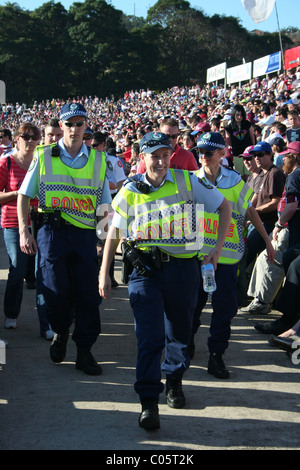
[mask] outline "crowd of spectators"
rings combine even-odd
[[[270,124],[277,120],[287,127],[291,127],[287,117],[287,112],[293,109],[299,112],[300,76],[300,68],[284,74],[263,78],[256,78],[240,86],[234,85],[225,89],[223,84],[194,85],[190,87],[184,87],[176,86],[163,92],[157,92],[149,89],[145,90],[126,91],[120,99],[112,97],[103,99],[96,96],[76,97],[65,99],[54,99],[36,101],[31,105],[24,103],[10,103],[0,106],[0,121],[2,129],[10,129],[13,138],[14,133],[24,121],[28,121],[38,126],[42,134],[47,123],[52,118],[57,118],[61,107],[67,102],[73,101],[82,103],[86,107],[89,117],[89,127],[93,132],[98,131],[105,132],[114,139],[118,153],[128,161],[131,154],[130,149],[133,143],[140,140],[144,133],[158,128],[160,120],[168,116],[178,120],[181,133],[179,137],[179,143],[183,146],[183,133],[188,133],[195,130],[197,125],[203,121],[206,125],[201,132],[209,130],[224,132],[225,127],[230,124],[232,107],[240,103],[245,108],[247,120],[253,124],[256,140],[261,140],[269,132]]]
[[[282,153],[290,142],[300,141],[299,111],[300,107],[300,67],[281,74],[253,79],[247,83],[231,85],[225,89],[223,84],[214,83],[202,85],[178,86],[159,92],[149,89],[126,91],[123,97],[118,99],[111,97],[103,99],[96,96],[75,97],[66,99],[52,99],[34,102],[31,106],[24,103],[10,103],[0,106],[0,122],[1,128],[0,155],[14,150],[14,138],[18,128],[25,122],[29,122],[37,126],[41,133],[41,145],[44,141],[45,128],[52,118],[58,118],[61,107],[68,102],[80,103],[84,105],[89,117],[88,130],[86,143],[92,142],[92,136],[96,133],[105,134],[110,143],[110,149],[115,148],[115,155],[121,159],[127,175],[132,175],[139,171],[139,150],[138,143],[145,133],[161,129],[161,122],[170,119],[177,122],[179,131],[176,135],[176,145],[190,152],[194,156],[196,168],[200,167],[199,156],[195,150],[197,139],[207,131],[220,132],[226,140],[226,156],[223,160],[223,164],[230,166],[241,173],[245,181],[250,175],[253,179],[254,170],[247,165],[243,165],[243,158],[239,158],[246,151],[246,147],[265,141],[272,146],[273,162],[280,169],[283,165]],[[248,124],[242,126],[242,132],[246,129],[247,137],[240,133],[241,126],[235,128],[240,122]]]

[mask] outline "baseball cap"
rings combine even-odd
[[[285,147],[285,143],[282,137],[274,136],[273,138],[269,140],[269,143],[272,147],[274,145],[280,148],[279,149],[279,150],[283,150]]]
[[[258,142],[253,148],[250,152],[250,153],[259,152],[265,152],[272,153],[272,149],[269,143],[262,141],[263,142]]]
[[[290,142],[287,146],[286,150],[283,152],[279,154],[281,155],[285,155],[291,153],[299,153],[300,155],[300,141],[296,141],[294,142]]]
[[[249,146],[245,149],[243,153],[238,156],[240,157],[249,158],[253,158],[253,156],[250,152],[252,149],[253,151],[254,145],[250,145],[252,146]]]
[[[204,122],[200,122],[195,128],[195,129],[192,133],[191,131],[191,135],[195,135],[200,132],[209,132],[211,128],[209,123]]]
[[[78,103],[67,103],[61,108],[59,116],[60,120],[67,120],[71,118],[76,116],[80,116],[86,118],[87,120],[87,114],[86,110],[82,104]]]
[[[152,132],[145,134],[140,141],[140,152],[151,153],[152,153],[161,148],[167,148],[173,150],[170,139],[166,134],[159,132]]]
[[[89,127],[87,127],[84,132],[84,135],[88,134],[92,136],[93,134],[93,132],[91,128]]]
[[[198,139],[197,143],[197,147],[200,148],[208,150],[224,149],[225,147],[225,143],[224,139],[220,133],[216,132],[208,132],[201,135],[200,139]]]

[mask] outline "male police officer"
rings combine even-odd
[[[81,104],[68,103],[60,110],[60,125],[65,134],[58,143],[37,147],[32,164],[19,191],[18,206],[20,238],[20,245],[23,252],[33,255],[38,249],[39,269],[48,318],[51,325],[56,334],[50,348],[50,358],[58,364],[64,360],[72,317],[70,302],[70,278],[75,296],[75,306],[76,318],[73,339],[77,347],[76,368],[90,375],[100,375],[101,368],[94,359],[90,351],[100,332],[100,322],[99,307],[101,299],[97,287],[96,224],[96,209],[99,204],[111,203],[111,199],[106,174],[105,154],[88,149],[83,142],[83,137],[87,124],[87,112]],[[29,232],[27,226],[29,197],[39,197],[39,229],[36,242]]]

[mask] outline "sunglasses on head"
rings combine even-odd
[[[27,141],[34,140],[32,141],[37,141],[39,140],[39,136],[31,135],[27,134],[23,134],[20,136],[23,140]]]
[[[69,128],[76,127],[81,127],[86,121],[85,119],[84,121],[74,122],[63,121],[64,125]]]

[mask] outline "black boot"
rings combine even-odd
[[[146,430],[154,430],[160,428],[160,424],[158,408],[158,400],[154,398],[148,398],[142,399],[142,411],[139,417],[139,426],[145,429]]]
[[[60,363],[64,360],[66,353],[66,349],[69,336],[69,329],[66,333],[62,334],[55,334],[52,342],[50,348],[50,356],[52,361],[56,363]]]
[[[75,364],[76,369],[81,370],[87,374],[90,375],[100,375],[102,374],[102,370],[101,366],[98,365],[94,358],[89,349],[85,348],[77,348],[77,353],[76,366]]]
[[[183,408],[185,405],[185,397],[182,390],[182,380],[180,379],[172,379],[167,377],[166,384],[166,388],[167,404],[172,408]]]
[[[224,362],[222,358],[222,354],[220,353],[210,353],[210,355],[208,365],[208,373],[212,374],[213,375],[217,378],[228,378],[230,374],[229,375],[229,371],[226,368]]]

